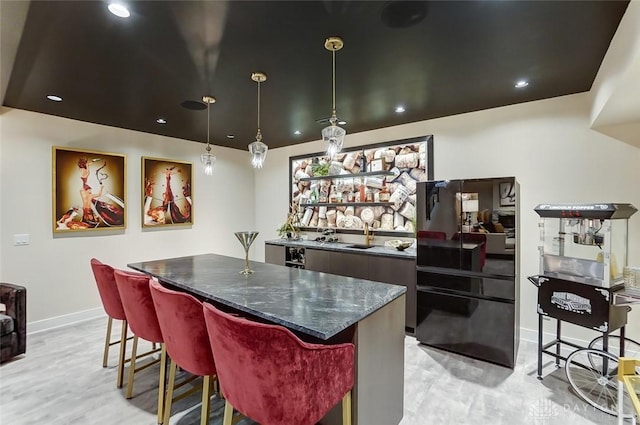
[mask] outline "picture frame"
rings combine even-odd
[[[383,171],[383,160],[380,158],[376,159],[371,160],[370,165],[370,171],[373,172]]]
[[[69,233],[100,230],[121,230],[126,228],[126,156],[122,154],[53,146],[52,151],[52,224],[54,233]]]
[[[334,233],[347,234],[362,234],[365,222],[370,224],[378,236],[413,237],[415,229],[415,212],[411,195],[415,193],[415,182],[434,180],[434,165],[433,134],[345,148],[331,158],[324,152],[309,153],[289,157],[289,209],[295,208],[298,222],[297,230],[313,232],[329,229]],[[384,181],[387,186],[389,201],[379,199]],[[331,193],[336,193],[336,204],[331,201]],[[404,211],[406,216],[399,217],[394,213]],[[372,164],[379,160],[380,166],[372,169]],[[368,201],[366,197],[369,192],[374,198]]]
[[[192,181],[193,163],[169,159],[142,157],[142,179],[141,183],[142,197],[142,224],[143,228],[153,227],[158,228],[177,226],[189,226],[193,224],[192,191]]]
[[[503,182],[499,184],[499,202],[501,207],[506,206],[515,206],[516,189],[514,184],[511,182]]]

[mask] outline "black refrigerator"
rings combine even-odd
[[[418,183],[416,204],[417,208],[417,318],[416,337],[421,343],[474,358],[513,368],[515,364],[519,338],[519,254],[518,241],[519,185],[514,177],[432,181]]]

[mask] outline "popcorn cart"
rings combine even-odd
[[[538,325],[538,360],[537,377],[542,380],[542,358],[544,353],[555,358],[556,367],[560,367],[560,360],[565,360],[565,371],[569,382],[575,393],[597,409],[613,415],[618,415],[617,398],[617,370],[618,356],[640,357],[640,344],[625,337],[624,333],[629,306],[614,303],[614,295],[624,288],[623,270],[627,265],[628,233],[628,220],[637,210],[633,205],[604,203],[575,205],[561,204],[541,204],[534,209],[540,217],[540,275],[528,277],[538,288],[537,311],[539,316]],[[562,321],[597,331],[601,334],[584,347],[562,339],[561,334]],[[556,319],[556,338],[543,344],[543,320],[544,316]],[[565,358],[562,354],[561,349],[563,345],[577,349]],[[624,408],[625,414],[630,414],[633,410],[630,404]],[[620,335],[609,335],[618,329]]]

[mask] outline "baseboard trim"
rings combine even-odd
[[[37,333],[71,325],[81,322],[101,317],[107,317],[102,307],[97,308],[81,311],[64,315],[27,323],[27,335],[31,335]]]
[[[27,333],[28,335],[50,330],[75,324],[77,323],[102,317],[107,317],[104,311],[101,307],[41,320],[27,323]],[[531,343],[537,344],[538,338],[538,331],[526,328],[520,328],[520,341],[525,341]],[[582,346],[587,347],[590,341],[563,336],[563,340]],[[543,332],[543,340],[545,343],[555,338],[555,333]],[[576,349],[571,347],[566,347],[569,353]]]
[[[520,328],[520,341],[524,341],[536,344],[537,346],[538,340],[538,331],[536,330],[524,328]],[[585,340],[569,337],[562,335],[562,340],[587,348],[591,340]],[[556,338],[555,332],[543,332],[543,343],[550,342]],[[561,352],[565,357],[577,349],[573,347],[566,345],[561,345]]]

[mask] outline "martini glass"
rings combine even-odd
[[[234,233],[235,235],[242,245],[245,251],[245,266],[244,270],[238,272],[246,276],[255,272],[249,268],[248,252],[251,245],[257,236],[258,236],[259,232],[255,231],[242,231]]]

